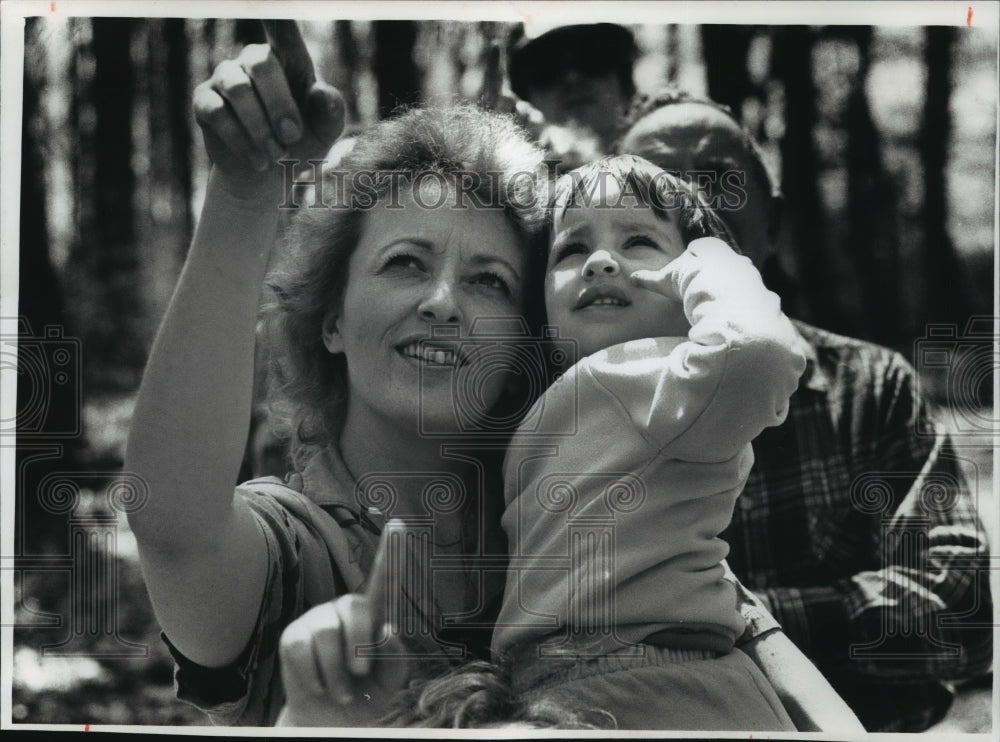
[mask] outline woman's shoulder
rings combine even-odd
[[[294,552],[294,562],[301,563],[308,574],[318,579],[317,586],[324,594],[328,588],[327,577],[311,574],[318,571],[325,575],[331,563],[335,565],[340,584],[337,592],[355,590],[363,581],[372,563],[379,535],[354,509],[340,503],[344,500],[337,496],[313,497],[300,474],[291,474],[284,479],[273,476],[252,479],[238,485],[235,492],[246,500],[271,543],[287,558]]]

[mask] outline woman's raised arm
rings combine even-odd
[[[207,666],[223,666],[237,657],[251,635],[265,584],[266,550],[263,536],[246,504],[233,494],[251,415],[255,329],[261,287],[271,247],[275,240],[284,179],[276,161],[283,157],[303,160],[324,156],[343,127],[343,104],[336,90],[315,80],[311,60],[293,22],[273,22],[268,29],[270,45],[247,46],[235,60],[226,60],[194,93],[195,112],[213,165],[200,221],[178,284],[156,338],[138,396],[127,448],[125,468],[145,478],[150,493],[146,506],[128,516],[139,545],[144,574],[157,617],[173,644],[190,659]]]

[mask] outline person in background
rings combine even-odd
[[[789,636],[817,665],[870,731],[921,731],[942,718],[954,699],[954,683],[989,673],[992,659],[992,605],[987,568],[989,543],[948,435],[917,391],[914,368],[898,353],[860,340],[839,336],[797,321],[795,327],[807,345],[807,368],[791,401],[786,423],[764,431],[753,443],[756,460],[729,528],[721,535],[732,546],[728,560],[737,577],[762,599]],[[683,174],[707,173],[706,191],[741,248],[759,268],[772,260],[781,211],[780,191],[752,137],[726,107],[672,88],[636,104],[617,150],[648,159],[666,170]],[[722,188],[735,177],[742,183],[742,198],[727,201]]]
[[[507,67],[510,89],[520,101],[511,101],[522,121],[548,152],[561,161],[564,170],[576,167],[611,152],[636,91],[633,79],[633,70],[637,49],[632,33],[621,25],[606,23],[572,25],[528,23],[515,28],[507,43]]]

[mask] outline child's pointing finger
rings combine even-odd
[[[656,270],[637,270],[630,274],[630,280],[633,285],[643,288],[673,299],[679,299],[678,291],[669,277],[672,266],[668,265]]]

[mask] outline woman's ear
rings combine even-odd
[[[336,310],[331,309],[324,318],[322,326],[322,334],[323,344],[330,353],[334,354],[343,353],[344,349],[343,339],[339,330],[339,316]]]

